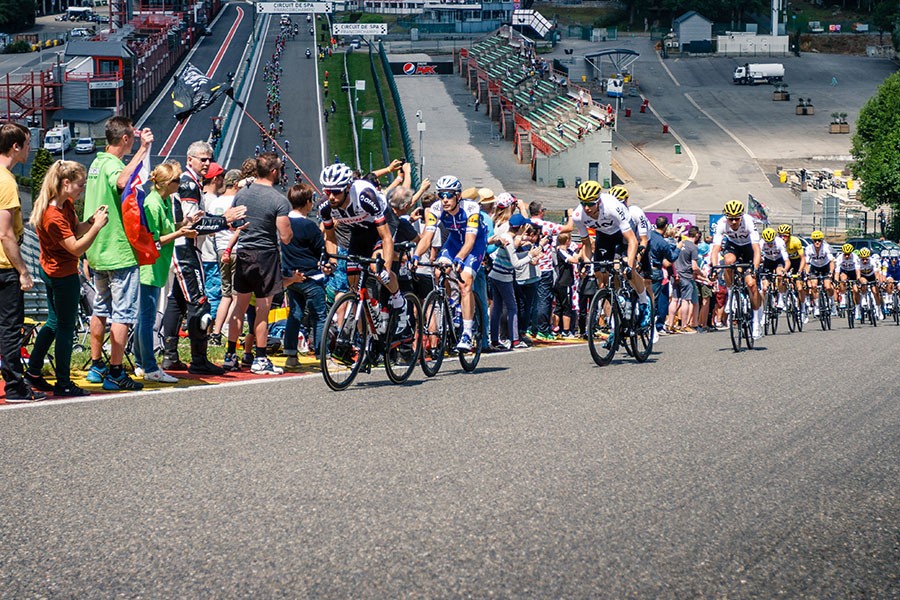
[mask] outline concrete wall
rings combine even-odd
[[[536,153],[535,165],[536,177],[536,183],[541,186],[556,187],[558,178],[562,177],[567,188],[574,188],[576,177],[583,181],[589,179],[589,163],[598,163],[598,169],[597,180],[602,184],[606,179],[611,181],[612,143],[612,132],[610,128],[604,128],[587,136],[580,142],[557,154],[548,157],[540,153]]]
[[[785,36],[757,35],[751,34],[732,33],[722,36],[717,36],[717,54],[729,56],[763,57],[772,56],[786,56],[789,52],[789,38]]]

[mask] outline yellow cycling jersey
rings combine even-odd
[[[798,259],[804,254],[805,250],[803,242],[797,237],[791,235],[790,239],[786,245],[787,250],[789,259],[793,260]]]

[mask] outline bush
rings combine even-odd
[[[628,14],[626,10],[621,9],[617,9],[606,12],[593,21],[593,27],[600,28],[610,27],[620,25],[627,24],[628,20]]]
[[[32,51],[32,47],[30,43],[24,40],[19,40],[7,45],[4,50],[4,53],[11,54],[28,53]]]

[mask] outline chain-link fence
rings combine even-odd
[[[379,42],[379,53],[382,63],[384,73],[396,108],[398,121],[400,129],[404,153],[404,160],[411,165],[411,173],[413,185],[413,189],[417,189],[420,184],[420,175],[417,167],[407,123],[400,96],[390,65],[386,50],[383,43]]]

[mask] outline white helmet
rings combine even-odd
[[[329,188],[334,189],[339,188],[343,188],[351,184],[354,179],[353,171],[350,167],[342,163],[336,163],[326,167],[322,172],[320,176],[320,181],[323,188]]]
[[[436,191],[451,191],[459,193],[462,191],[462,186],[460,181],[454,176],[448,175],[442,177],[436,182]]]

